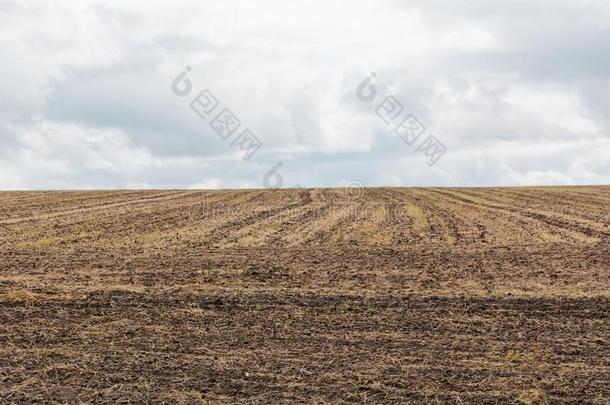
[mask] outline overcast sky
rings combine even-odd
[[[349,1],[316,0],[276,1],[6,1],[0,0],[0,189],[153,188],[231,188],[277,186],[341,186],[354,181],[370,186],[477,186],[506,185],[610,184],[610,2],[606,0]],[[425,127],[425,132],[410,144],[396,134],[396,125],[411,114]],[[242,124],[224,140],[212,127],[211,123],[226,108]],[[216,109],[201,117],[190,105],[206,88],[217,102]],[[250,158],[234,142],[246,128],[262,143]],[[388,124],[375,111],[391,95],[398,104]],[[422,146],[431,134],[447,151],[429,157]],[[360,87],[377,95],[368,102],[356,89],[375,72],[371,86]],[[177,81],[181,96],[172,89],[172,82],[189,66],[186,81]]]

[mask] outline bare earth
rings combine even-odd
[[[56,402],[60,403],[175,402],[314,403],[610,403],[610,187],[455,189],[365,189],[360,196],[329,189],[295,190],[60,192],[0,192],[0,403]]]

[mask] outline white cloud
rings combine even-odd
[[[607,44],[610,39],[610,3],[596,0],[457,2],[447,0],[355,2],[328,1],[230,0],[221,2],[101,1],[83,2],[13,1],[0,4],[0,119],[0,188],[181,187],[256,187],[274,164],[281,160],[285,185],[332,186],[352,177],[371,185],[546,184],[608,182],[610,80]],[[379,96],[392,94],[450,149],[436,167],[428,168],[423,157],[398,139],[354,93],[357,85],[371,72],[377,72]],[[187,65],[193,68],[190,78],[196,91],[207,88],[264,142],[260,151],[247,162],[189,108],[189,100],[176,97],[170,91],[170,82]]]
[[[560,88],[541,86],[513,86],[503,100],[533,120],[537,120],[544,126],[552,130],[563,130],[578,137],[590,137],[600,135],[600,130],[592,119],[587,116],[587,112],[582,103],[578,94],[564,91]]]

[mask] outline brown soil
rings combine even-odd
[[[455,189],[370,188],[355,198],[332,189],[294,190],[60,192],[0,192],[0,403],[119,403],[123,402],[212,403],[610,403],[610,187],[576,187]]]

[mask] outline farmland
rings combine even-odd
[[[520,188],[368,188],[352,194],[340,189],[111,191],[79,192],[0,192],[0,403],[58,402],[63,403],[170,402],[325,403],[332,402],[405,403],[608,403],[610,399],[610,186]]]

